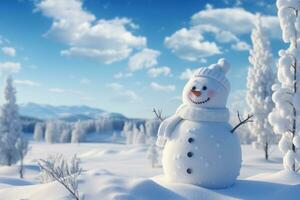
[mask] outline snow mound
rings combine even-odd
[[[139,153],[146,153],[148,149],[148,146],[142,145],[138,145],[136,146],[132,146],[134,147],[123,150],[105,149],[104,150],[94,149],[79,155],[79,157],[83,158],[87,158],[89,157],[93,158],[94,157],[109,156],[113,154],[122,154],[133,155]]]
[[[147,152],[148,148],[148,146],[142,145],[138,145],[128,150],[122,152],[130,154],[140,153],[144,153]]]
[[[275,192],[273,196],[270,197],[270,199],[275,200],[280,200],[284,199],[295,200],[299,199],[300,195],[300,185],[294,185],[296,186],[287,187],[289,188],[284,188],[278,192]]]
[[[90,170],[80,176],[79,183],[80,192],[85,193],[85,200],[94,200],[98,199],[113,200],[150,200],[154,199],[177,200],[183,200],[184,198],[172,191],[162,186],[150,179],[137,178],[131,178],[115,175],[106,170]],[[49,182],[51,183],[24,186],[25,184],[20,184],[24,187],[15,187],[0,189],[0,197],[7,200],[14,199],[46,200],[61,199],[68,199],[68,192],[60,185],[56,182]],[[1,178],[0,180],[7,180]]]
[[[19,178],[19,166],[17,165],[13,165],[15,166],[0,166],[0,177],[18,178]],[[25,175],[24,175],[26,179],[30,178],[31,180],[36,178],[40,170],[38,166],[33,164],[31,165],[24,165],[24,167]]]
[[[157,183],[152,180],[148,179],[138,178],[133,178],[125,177],[113,174],[106,170],[90,170],[83,175],[85,176],[81,176],[80,187],[85,195],[85,199],[91,199],[89,200],[98,199],[101,197],[101,199],[118,200],[141,200],[164,199],[172,199],[176,199],[180,200],[184,198],[174,192],[163,187]]]
[[[283,170],[276,173],[269,173],[259,174],[248,178],[248,180],[263,180],[267,182],[277,183],[293,185],[300,184],[300,174],[296,173],[287,170]]]
[[[1,188],[2,188],[6,186],[21,186],[32,185],[33,183],[29,181],[24,180],[16,178],[2,177],[0,177],[0,182]]]
[[[275,198],[278,199],[285,199],[294,200],[298,199],[300,191],[299,189],[300,185],[300,175],[292,172],[285,171],[281,171],[274,174],[261,174],[254,177],[244,180],[239,180],[233,185],[225,189],[219,189],[211,190],[200,187],[193,185],[184,184],[168,183],[164,176],[158,176],[153,178],[154,181],[166,188],[182,196],[186,199],[191,200],[204,199],[209,200],[222,199],[258,199],[271,200]],[[290,198],[284,198],[286,194]],[[276,195],[273,194],[278,194],[278,198]],[[279,198],[280,195],[282,198]]]
[[[154,199],[175,200],[199,200],[197,199],[214,200],[250,199],[287,199],[296,200],[300,194],[300,181],[299,176],[291,173],[282,172],[272,175],[261,175],[251,178],[256,180],[239,180],[231,187],[225,189],[211,190],[200,187],[194,185],[170,183],[166,182],[164,176],[158,176],[151,179],[130,177],[117,175],[105,170],[97,170],[93,169],[86,172],[79,177],[79,184],[80,192],[84,194],[86,200],[94,200],[98,199],[113,200],[150,200]],[[20,180],[12,179],[0,178],[0,183],[8,184],[16,186],[21,185],[23,187],[3,187],[0,191],[0,197],[7,200],[14,199],[24,199],[37,200],[42,199],[46,200],[59,199],[67,199],[69,194],[63,187],[56,182],[43,184],[29,185],[32,183],[22,182],[21,184]],[[288,182],[294,180],[295,185],[290,184],[267,182],[273,179],[279,181]],[[267,180],[258,180],[263,178]]]

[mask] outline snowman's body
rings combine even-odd
[[[229,112],[226,105],[230,89],[230,85],[225,75],[230,67],[224,59],[220,59],[218,63],[205,68],[199,68],[194,74],[185,86],[182,94],[183,100],[183,104],[177,109],[176,113],[162,122],[159,129],[158,134],[157,145],[164,147],[162,162],[165,176],[171,182],[175,182],[193,184],[209,188],[224,188],[233,184],[239,174],[241,163],[241,151],[239,139],[236,134],[231,132],[232,128],[228,123],[229,117]]]
[[[230,132],[231,127],[228,123],[220,122],[199,122],[187,120],[182,120],[175,129],[170,140],[167,142],[163,152],[163,160],[162,160],[164,172],[167,179],[172,182],[178,182],[199,185],[208,188],[223,188],[232,185],[238,176],[241,165],[241,151],[238,137]]]

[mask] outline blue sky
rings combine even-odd
[[[172,114],[180,103],[181,92],[186,80],[188,72],[201,66],[206,66],[217,61],[221,57],[226,57],[232,66],[228,76],[232,85],[232,90],[229,105],[243,105],[245,92],[249,50],[251,46],[250,34],[255,20],[255,13],[261,13],[263,22],[270,37],[273,53],[276,59],[279,48],[285,47],[281,39],[281,33],[276,14],[275,1],[229,0],[206,1],[202,0],[50,0],[2,0],[0,4],[0,66],[2,82],[5,74],[12,73],[16,83],[19,103],[33,102],[45,104],[60,105],[87,105],[101,108],[110,111],[122,113],[130,117],[151,117],[153,108],[162,108],[165,115]]]

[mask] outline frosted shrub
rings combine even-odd
[[[80,195],[79,189],[78,186],[78,178],[82,171],[82,169],[79,165],[80,161],[76,156],[76,154],[69,163],[61,154],[59,154],[54,156],[50,156],[45,160],[41,159],[37,162],[41,170],[40,179],[41,182],[44,183],[54,181],[56,181],[62,185],[70,194],[70,196],[77,200],[82,200],[84,195]]]

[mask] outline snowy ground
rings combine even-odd
[[[147,146],[139,145],[131,146],[119,144],[103,143],[69,144],[57,144],[31,143],[31,150],[25,161],[26,166],[25,179],[18,179],[17,167],[0,167],[0,200],[15,200],[19,199],[46,200],[69,199],[68,193],[60,185],[55,182],[44,184],[40,184],[38,179],[39,169],[36,164],[36,159],[42,158],[46,158],[49,154],[62,153],[69,159],[76,153],[80,158],[84,172],[80,177],[80,191],[85,194],[85,200],[103,200],[116,199],[121,200],[180,199],[207,199],[205,200],[231,199],[298,199],[300,195],[300,175],[296,175],[282,170],[280,154],[275,146],[271,156],[271,161],[265,162],[262,156],[262,152],[253,150],[251,146],[243,145],[243,164],[240,177],[236,184],[229,188],[220,190],[210,190],[191,185],[166,183],[162,175],[162,168],[152,168],[146,157]]]

